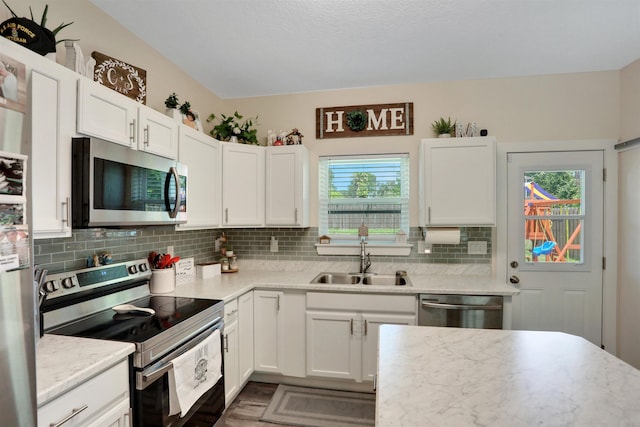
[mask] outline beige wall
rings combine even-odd
[[[34,18],[39,22],[46,4],[49,4],[48,21],[47,27],[51,29],[63,22],[73,22],[72,25],[60,31],[57,39],[79,39],[78,43],[82,49],[84,56],[88,59],[94,50],[124,61],[147,71],[147,105],[164,113],[164,101],[170,93],[176,92],[181,102],[189,100],[194,110],[200,113],[206,131],[211,127],[204,123],[204,119],[209,113],[221,110],[223,102],[218,96],[206,89],[190,77],[174,63],[160,56],[157,52],[87,0],[31,0],[27,3],[23,0],[8,0],[7,2],[18,16],[29,16],[29,5],[33,11]],[[62,43],[58,44],[57,63],[65,64],[65,49]],[[0,23],[10,16],[10,12],[0,3]]]
[[[640,137],[640,59],[621,69],[620,74],[621,83],[620,86],[620,102],[621,106],[620,127],[620,132],[621,142]]]
[[[619,71],[468,81],[404,85],[239,99],[226,101],[229,113],[235,110],[246,116],[259,116],[259,135],[263,141],[268,129],[287,130],[297,126],[305,136],[304,143],[311,151],[311,225],[317,225],[317,155],[333,154],[407,152],[411,153],[411,189],[417,189],[417,161],[418,141],[424,137],[433,137],[431,123],[443,115],[462,122],[476,121],[480,128],[485,128],[501,142],[558,140],[617,139],[619,132]],[[399,102],[414,102],[414,136],[315,140],[315,108],[322,107]],[[417,226],[418,216],[417,197],[412,198],[410,225]]]

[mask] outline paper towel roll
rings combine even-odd
[[[443,227],[441,228],[427,228],[425,239],[425,244],[460,244],[460,228],[456,227]]]

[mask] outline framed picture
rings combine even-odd
[[[200,117],[198,112],[193,111],[189,110],[186,114],[182,114],[182,123],[188,126],[201,132],[203,132],[203,128],[201,122]]]
[[[14,60],[4,55],[0,54],[0,107],[8,108],[23,113],[26,111],[26,73],[24,64]]]
[[[4,152],[0,152],[0,202],[17,202],[26,200],[26,196],[24,192],[25,186],[25,181],[27,174],[26,165],[27,156],[19,154]]]

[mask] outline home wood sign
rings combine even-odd
[[[413,102],[382,104],[320,108],[316,108],[316,139],[338,138],[382,136],[412,135],[414,131],[413,122]]]
[[[91,55],[96,61],[94,72],[94,80],[103,85],[130,98],[142,104],[146,104],[146,71],[117,59],[95,51]]]

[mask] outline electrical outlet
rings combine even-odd
[[[174,246],[172,245],[168,245],[167,247],[167,251],[166,253],[168,254],[175,255],[174,252]]]
[[[469,241],[468,244],[468,254],[472,254],[483,255],[487,253],[487,242],[485,241]]]

